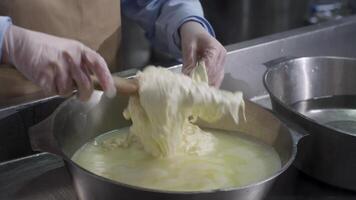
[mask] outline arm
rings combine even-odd
[[[212,27],[204,17],[201,5],[198,0],[149,0],[143,1],[135,0],[122,0],[122,6],[123,14],[132,19],[145,29],[147,37],[155,47],[171,54],[177,58],[183,57],[183,72],[189,75],[199,59],[205,61],[209,77],[209,83],[215,86],[219,86],[222,80],[224,72],[223,68],[223,64],[226,52],[223,46],[213,37],[214,33]]]
[[[11,24],[11,19],[9,17],[1,16],[0,17],[0,55],[1,63],[4,63],[3,55],[2,51],[3,53],[3,44],[4,36],[8,28]]]
[[[197,22],[212,35],[215,36],[213,30],[210,24],[204,18],[202,9],[199,0],[149,0],[145,1],[131,0],[122,0],[122,8],[123,14],[138,23],[146,32],[147,37],[155,47],[163,51],[168,52],[177,58],[181,58],[179,29],[181,25],[188,21],[193,21]]]

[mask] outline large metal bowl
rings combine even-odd
[[[295,164],[300,169],[306,173],[316,178],[329,184],[348,189],[356,190],[356,75],[356,59],[351,58],[329,57],[304,57],[300,58],[283,58],[272,61],[266,64],[268,68],[264,77],[264,83],[266,88],[270,95],[273,109],[275,112],[295,123],[309,133],[308,138],[303,140],[299,143],[299,150]]]
[[[236,188],[222,188],[217,190],[213,190],[196,192],[173,192],[161,190],[148,189],[125,184],[102,177],[92,173],[81,167],[71,160],[73,153],[86,143],[100,134],[110,130],[131,125],[129,121],[125,120],[122,115],[122,111],[126,106],[128,101],[127,97],[118,96],[114,99],[108,99],[103,96],[101,91],[95,91],[91,100],[85,104],[79,101],[74,97],[69,99],[59,106],[57,110],[47,119],[34,127],[30,131],[30,136],[33,148],[36,150],[46,151],[61,156],[65,161],[66,165],[72,176],[75,188],[80,199],[103,199],[107,200],[114,199],[130,200],[135,199],[157,200],[158,199],[191,200],[195,199],[216,200],[222,200],[245,199],[258,200],[263,198],[276,178],[290,166],[294,159],[297,151],[296,145],[301,136],[292,132],[278,119],[269,111],[248,101],[246,108],[247,123],[236,126],[231,123],[227,122],[227,125],[219,126],[219,122],[212,124],[205,124],[201,123],[201,126],[208,127],[222,128],[227,130],[238,131],[245,133],[260,140],[261,141],[274,147],[280,157],[282,164],[282,168],[269,177],[265,179],[247,186]]]

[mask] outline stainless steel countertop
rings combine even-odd
[[[322,55],[356,57],[356,15],[345,19],[314,26],[307,27],[273,35],[233,45],[227,46],[229,51],[226,64],[226,75],[221,88],[229,90],[232,85],[243,91],[246,97],[254,100],[266,107],[270,106],[268,95],[267,95],[262,83],[262,76],[265,70],[263,63],[276,58],[289,55],[296,56],[317,56]],[[43,153],[17,160],[0,163],[0,199],[75,199],[75,193],[71,183],[70,176],[63,165],[63,162],[58,158],[49,154]],[[356,199],[356,192],[347,191],[323,184],[303,174],[293,167],[292,167],[278,179],[267,199],[278,199],[282,200],[301,199]],[[0,118],[3,119],[26,108],[30,108],[47,101],[52,101],[53,97],[45,99],[39,99],[35,97],[30,97],[26,99],[13,101],[10,100],[6,101],[6,105],[0,105]],[[26,115],[31,115],[31,113],[26,113]]]

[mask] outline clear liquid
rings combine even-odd
[[[356,95],[338,95],[336,96],[330,96],[318,98],[314,98],[297,102],[291,106],[293,109],[311,119],[315,120],[316,122],[334,129],[348,133],[356,135]]]
[[[235,133],[230,133],[222,131],[208,130],[213,133],[216,138],[216,145],[214,151],[207,155],[202,156],[192,155],[180,155],[170,158],[159,158],[153,157],[145,152],[138,144],[134,144],[127,147],[121,147],[115,144],[121,141],[128,132],[128,128],[115,130],[100,136],[85,145],[75,153],[72,159],[86,169],[98,175],[127,184],[141,187],[173,191],[198,191],[222,188],[239,187],[260,181],[272,175],[281,168],[281,162],[279,156],[271,146],[263,144]]]

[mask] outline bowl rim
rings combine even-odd
[[[164,190],[160,189],[146,188],[141,186],[137,186],[110,179],[96,174],[82,167],[71,159],[67,154],[63,152],[62,147],[59,146],[59,150],[63,153],[60,155],[66,162],[64,163],[72,165],[84,172],[87,175],[102,181],[108,182],[117,186],[124,187],[131,189],[149,192],[167,194],[191,195],[194,194],[205,194],[221,192],[225,192],[248,189],[262,185],[275,179],[281,174],[288,169],[295,159],[297,154],[297,142],[293,141],[295,140],[293,136],[294,134],[285,124],[272,113],[271,113],[274,118],[279,121],[281,126],[287,132],[284,134],[289,134],[292,145],[291,153],[288,159],[282,166],[282,167],[271,175],[259,181],[240,187],[231,187],[214,189],[195,191],[186,191]],[[53,114],[54,116],[51,121],[51,127],[54,127],[55,124],[57,113],[63,110],[66,105],[71,101],[73,101],[75,97],[73,96],[62,103],[58,107]],[[58,140],[55,133],[53,133],[53,136],[57,142]],[[73,177],[75,177],[70,170],[69,170]],[[99,91],[101,95],[104,92]],[[266,112],[270,112],[269,110],[265,110]]]
[[[356,63],[356,58],[349,57],[327,56],[306,56],[302,57],[293,57],[289,59],[283,60],[281,62],[277,63],[273,66],[267,67],[267,69],[264,73],[263,78],[263,83],[266,90],[270,96],[271,100],[276,102],[280,105],[285,109],[286,109],[294,115],[301,118],[305,121],[313,123],[313,124],[321,127],[326,129],[330,132],[347,135],[352,137],[356,137],[356,135],[349,133],[345,131],[336,129],[329,126],[324,125],[313,119],[312,119],[293,109],[286,103],[279,98],[272,92],[267,80],[271,74],[272,73],[277,69],[284,68],[288,65],[286,64],[294,61],[308,59],[318,59],[337,60],[352,61]],[[324,97],[326,96],[322,96],[320,97]]]

